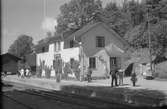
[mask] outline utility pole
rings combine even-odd
[[[75,37],[74,35],[74,39],[73,39],[75,43],[77,43],[79,45],[80,55],[81,60],[80,61],[80,65],[82,61],[82,75],[80,72],[80,81],[82,81],[84,76],[84,56],[83,49],[82,42],[77,41],[75,38]]]
[[[149,46],[149,54],[150,66],[150,70],[153,77],[153,73],[152,62],[152,55],[151,44],[151,40],[150,27],[150,20],[149,13],[151,5],[147,5],[147,19],[148,25],[147,23],[148,35],[149,40],[148,38]]]

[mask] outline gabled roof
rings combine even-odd
[[[55,36],[47,38],[47,40],[45,40],[41,43],[37,44],[35,47],[35,49],[39,49],[45,46],[49,46],[48,45],[57,41],[60,41],[64,39],[60,36],[62,35],[58,35],[56,36]]]
[[[75,35],[76,38],[91,30],[93,28],[100,24],[101,24],[101,22],[93,23],[91,22],[87,24],[80,29],[75,32],[69,36],[64,39],[67,40],[74,37]]]
[[[126,41],[121,37],[112,29],[110,28],[112,27],[110,27],[106,24],[102,22],[97,22],[95,23],[91,22],[89,23],[82,28],[75,32],[65,39],[66,40],[73,38],[75,35],[75,39],[76,38],[82,37],[81,36],[89,31],[94,28],[98,26],[98,25],[102,25],[105,29],[113,34],[114,34],[114,36],[118,39],[124,44],[129,46],[128,42]]]
[[[7,61],[12,60],[17,61],[22,59],[18,57],[9,53],[4,53],[6,54],[2,54],[1,57],[3,65],[5,63],[7,63]]]

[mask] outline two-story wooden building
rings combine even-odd
[[[126,54],[126,50],[129,48],[129,44],[123,39],[113,30],[105,24],[101,22],[97,22],[99,23],[90,23],[85,26],[81,29],[72,34],[64,40],[64,49],[79,47],[80,48],[80,52],[81,60],[80,62],[82,75],[85,75],[89,66],[91,67],[93,71],[92,76],[97,77],[102,77],[108,75],[109,71],[113,69],[115,66],[119,68],[121,68],[123,64],[123,61],[129,56]],[[75,40],[73,44],[73,42],[74,38]],[[77,42],[79,42],[78,43],[74,43]],[[77,44],[79,43],[80,41],[80,44]]]
[[[40,49],[37,50],[37,65],[39,65],[41,61],[45,61],[44,63],[49,66],[53,65],[53,61],[57,56],[61,57],[64,62],[68,62],[73,59],[78,60],[80,63],[80,67],[81,71],[80,75],[85,77],[87,70],[89,66],[91,67],[93,71],[92,76],[95,77],[106,77],[111,69],[116,66],[119,68],[121,68],[123,61],[128,57],[126,54],[126,50],[127,50],[129,46],[127,42],[123,39],[113,30],[105,24],[101,22],[96,22],[98,23],[89,23],[85,26],[79,30],[70,35],[63,38],[61,37],[54,38],[51,41],[44,45],[39,47]]]

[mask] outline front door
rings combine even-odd
[[[117,58],[115,57],[110,57],[110,71],[114,70],[115,67],[117,67]]]

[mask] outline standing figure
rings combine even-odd
[[[131,79],[133,86],[135,86],[137,81],[137,76],[135,72],[134,71],[131,75]]]
[[[91,79],[92,71],[90,67],[88,67],[87,78],[89,83],[90,81],[91,83],[92,77]]]
[[[117,81],[117,76],[118,70],[116,68],[112,71],[110,71],[111,79],[112,79],[111,82],[111,87],[113,87],[113,84],[115,80],[115,86],[118,86]]]
[[[24,71],[23,67],[20,71],[20,77],[23,78],[24,78]]]
[[[25,69],[26,77],[28,77],[29,79],[30,75],[30,69],[28,68]]]
[[[123,81],[124,71],[123,70],[119,70],[118,72],[119,84],[119,85],[123,85]]]

